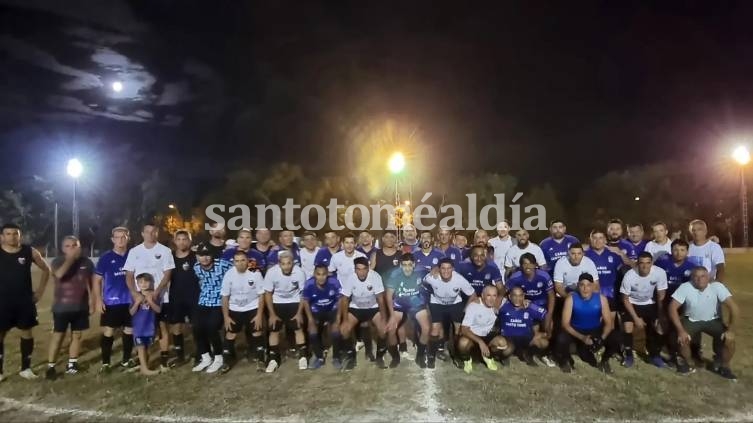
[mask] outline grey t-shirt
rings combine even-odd
[[[55,282],[54,299],[52,309],[53,313],[77,311],[89,311],[89,287],[92,280],[94,269],[94,265],[91,260],[85,257],[81,257],[74,262],[63,277],[59,279],[55,277]],[[51,266],[53,271],[59,269],[65,261],[65,257],[56,257],[52,262]]]

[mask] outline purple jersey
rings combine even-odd
[[[424,254],[423,250],[418,250],[413,253],[416,260],[416,269],[419,270],[431,271],[432,267],[438,266],[439,262],[444,256],[440,251],[436,249],[432,249],[428,254]]]
[[[139,306],[136,312],[132,317],[133,337],[155,337],[155,329],[156,315],[155,311],[150,308],[149,305],[144,303]]]
[[[548,305],[549,292],[553,291],[554,287],[552,278],[548,272],[538,269],[537,268],[531,280],[521,271],[517,271],[511,275],[505,284],[508,291],[515,287],[521,287],[524,292],[526,299],[530,300],[533,304],[546,309]]]
[[[502,335],[506,337],[529,337],[533,335],[534,327],[536,323],[544,320],[546,316],[547,312],[544,308],[536,305],[532,303],[527,307],[516,308],[511,302],[507,301],[501,308],[499,314],[500,330]]]
[[[328,247],[324,247],[319,249],[315,257],[314,262],[315,266],[323,265],[328,267],[333,254]],[[336,252],[340,251],[339,247]]]
[[[619,241],[618,246],[631,260],[637,260],[639,254],[645,250],[646,245],[649,241],[642,240],[637,244],[635,244],[631,241],[627,239],[623,239]]]
[[[553,237],[548,237],[542,241],[539,245],[543,252],[549,269],[553,272],[554,266],[557,260],[568,255],[568,251],[571,245],[574,244],[579,243],[579,240],[573,236],[566,234],[560,241],[556,241]]]
[[[267,265],[267,260],[263,254],[258,251],[254,249],[250,249],[246,251],[246,255],[248,259],[248,266],[250,271],[261,270],[266,269]],[[233,262],[235,253],[238,251],[238,247],[233,247],[228,249],[223,252],[221,258],[230,262]]]
[[[446,250],[442,250],[440,246],[436,249],[445,256],[443,257],[450,258],[453,262],[454,266],[457,268],[464,259],[463,254],[458,248],[450,245]]]
[[[488,285],[495,285],[502,282],[502,276],[498,267],[493,263],[486,263],[483,268],[479,270],[471,261],[465,261],[457,267],[456,271],[466,279],[474,289],[477,295],[481,295],[484,287]]]
[[[306,281],[305,286],[302,292],[302,298],[309,303],[312,313],[329,312],[336,309],[341,296],[342,288],[340,282],[334,276],[329,276],[324,286],[320,288],[316,283],[315,278],[310,278]]]
[[[692,270],[696,265],[687,259],[678,265],[670,255],[665,255],[656,261],[655,265],[665,270],[667,277],[668,287],[666,293],[666,298],[671,298],[672,295],[682,283],[690,281]]]
[[[105,305],[112,305],[131,304],[132,299],[126,281],[126,272],[123,270],[128,254],[121,255],[111,250],[101,256],[98,261],[95,269],[95,273],[103,278],[103,301]]]
[[[278,264],[279,260],[278,256],[281,251],[289,251],[293,256],[293,261],[294,265],[300,266],[301,264],[299,249],[298,245],[294,243],[290,248],[285,248],[281,246],[276,246],[272,248],[266,259],[267,267],[270,267]]]
[[[617,254],[605,248],[602,253],[598,253],[594,250],[590,249],[585,252],[585,256],[591,259],[594,263],[599,276],[600,288],[601,294],[608,298],[614,298],[616,293],[619,289],[618,282],[619,270],[623,263],[621,257]]]

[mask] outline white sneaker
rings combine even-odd
[[[200,372],[204,370],[209,367],[212,363],[212,359],[210,355],[208,353],[204,353],[199,364],[192,368],[192,372]]]
[[[206,373],[216,373],[222,366],[224,362],[223,359],[222,355],[216,355],[212,364],[206,369]]]
[[[265,372],[268,373],[272,373],[278,368],[278,364],[276,360],[270,360],[270,361],[267,366]]]
[[[416,358],[408,351],[403,351],[401,354],[401,358],[405,360],[413,360]]]
[[[365,345],[363,341],[359,340],[356,344],[356,351],[359,351],[364,348]]]
[[[20,372],[19,371],[19,376],[27,380],[34,380],[38,379],[38,376],[29,368],[28,368],[24,370]]]
[[[298,361],[298,366],[299,370],[307,370],[308,368],[308,363],[306,358],[305,357],[301,357]]]
[[[539,360],[548,367],[553,368],[557,366],[555,362],[547,355],[540,357]]]

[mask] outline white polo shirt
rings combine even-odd
[[[328,268],[329,272],[336,273],[339,280],[342,281],[346,279],[351,275],[355,274],[354,259],[361,257],[366,257],[364,254],[357,250],[355,250],[351,256],[348,256],[344,250],[341,250],[331,256]]]
[[[732,295],[724,284],[715,281],[709,283],[705,290],[701,291],[694,287],[691,282],[685,282],[673,293],[672,298],[684,306],[683,311],[683,315],[693,322],[704,321],[710,321],[719,318],[719,304],[727,300]]]
[[[307,279],[313,276],[315,265],[315,257],[321,247],[316,247],[312,252],[308,251],[305,247],[299,250],[299,254],[301,263],[301,268],[304,272]]]
[[[141,243],[130,250],[123,268],[124,271],[129,271],[134,273],[134,278],[143,273],[149,273],[154,277],[155,290],[163,278],[165,272],[175,268],[174,258],[171,250],[167,247],[159,243],[150,248]],[[163,295],[163,303],[169,303],[169,290],[166,290]],[[138,283],[135,288],[138,290]]]
[[[468,281],[461,275],[453,270],[451,278],[448,282],[443,281],[439,275],[435,276],[429,274],[424,278],[424,282],[431,286],[433,291],[430,297],[430,304],[449,305],[460,303],[462,300],[460,293],[462,292],[469,296],[473,295],[475,291]]]
[[[260,272],[247,271],[240,274],[234,266],[224,275],[221,288],[221,295],[229,297],[229,309],[233,311],[242,312],[258,309],[259,299],[264,293],[264,280]]]
[[[566,291],[575,291],[581,274],[586,273],[590,274],[596,283],[599,279],[599,274],[593,261],[588,257],[584,256],[578,265],[573,265],[570,261],[569,257],[563,257],[556,262],[554,267],[553,278],[554,282],[564,284]]]
[[[489,243],[494,249],[494,255],[493,259],[495,263],[503,271],[505,267],[505,258],[508,251],[514,244],[514,238],[508,235],[507,239],[502,239],[498,236],[490,239]]]
[[[720,245],[708,239],[705,244],[698,246],[691,242],[688,254],[688,260],[692,263],[697,265],[706,267],[709,273],[711,280],[715,280],[716,276],[716,265],[725,263],[725,258],[723,250]]]
[[[277,304],[292,303],[296,303],[300,302],[301,296],[301,292],[304,287],[306,279],[304,274],[299,266],[294,265],[290,275],[284,275],[279,265],[275,265],[267,271],[264,281],[264,291],[273,293],[273,303]]]
[[[342,296],[350,298],[350,302],[349,307],[356,309],[374,309],[379,307],[377,299],[377,295],[385,291],[381,276],[373,270],[370,269],[365,280],[361,281],[355,273],[349,276],[345,279],[341,279],[342,283]]]
[[[516,269],[520,267],[520,257],[525,253],[530,253],[534,255],[539,266],[546,265],[546,260],[542,250],[536,243],[530,242],[526,247],[522,249],[516,244],[510,247],[507,252],[505,257],[504,264],[504,268],[512,268]]]
[[[657,291],[667,290],[668,285],[666,273],[663,269],[652,265],[648,275],[642,276],[638,273],[637,269],[632,269],[627,272],[624,277],[621,285],[620,292],[628,297],[631,304],[638,305],[649,305],[655,303],[655,295]]]
[[[480,337],[485,337],[491,332],[498,317],[498,310],[492,307],[487,307],[479,301],[469,304],[465,311],[465,315],[462,322],[462,326],[470,327],[471,332]]]
[[[671,246],[672,240],[668,238],[664,244],[660,244],[652,240],[647,243],[645,247],[644,251],[651,253],[654,261],[666,254],[671,254]]]

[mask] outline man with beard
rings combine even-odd
[[[563,220],[555,219],[550,224],[550,236],[546,238],[541,242],[540,246],[545,256],[547,267],[552,271],[553,271],[556,261],[563,257],[567,257],[569,248],[572,244],[579,243],[578,239],[566,233],[566,226]]]
[[[508,251],[505,258],[505,266],[506,276],[508,276],[519,269],[521,256],[526,253],[530,253],[534,255],[542,270],[548,271],[546,264],[546,260],[542,250],[538,245],[529,241],[530,236],[527,230],[521,229],[515,233],[516,241],[516,245],[512,246]]]
[[[625,265],[621,271],[622,274],[634,266],[635,266],[635,261],[628,257],[627,252],[627,247],[626,243],[630,243],[623,238],[623,222],[619,219],[611,219],[607,226],[607,248],[612,252],[619,255],[624,265]]]
[[[335,232],[330,230],[324,233],[324,248],[319,249],[316,255],[314,262],[315,266],[322,265],[329,266],[332,256],[336,253],[340,251],[340,238]]]
[[[438,250],[433,247],[433,238],[431,232],[423,232],[420,237],[420,248],[413,253],[416,261],[415,263],[417,268],[424,270],[428,273],[433,268],[438,266],[439,260],[445,257]]]
[[[448,228],[441,228],[438,234],[438,244],[437,249],[442,253],[444,257],[448,257],[453,260],[455,266],[459,265],[463,260],[463,252],[452,244],[453,235],[452,231]]]
[[[374,245],[374,238],[372,234],[368,231],[364,230],[359,233],[358,244],[357,250],[363,253],[366,257],[370,257],[377,249]]]
[[[630,260],[637,263],[637,258],[645,249],[647,242],[644,238],[644,231],[643,227],[639,222],[634,224],[628,224],[628,239],[622,242],[622,248]]]
[[[606,235],[603,230],[595,229],[590,233],[591,244],[591,248],[585,252],[585,256],[591,260],[596,267],[597,273],[596,277],[599,281],[601,295],[602,293],[607,299],[614,318],[614,314],[622,308],[620,306],[621,302],[619,292],[619,270],[623,264],[620,256],[606,248]]]
[[[282,230],[279,235],[279,244],[273,247],[267,258],[267,268],[270,268],[278,263],[278,256],[280,252],[285,251],[290,252],[295,266],[300,266],[300,261],[299,246],[294,241],[294,235],[293,231],[287,230]]]
[[[325,334],[329,330],[331,339],[333,352],[333,367],[341,369],[341,359],[342,341],[340,333],[339,316],[337,307],[342,293],[341,283],[334,276],[329,276],[327,267],[321,263],[315,267],[314,276],[308,279],[302,294],[302,300],[304,311],[307,317],[307,331],[309,344],[313,354],[308,367],[310,369],[317,369],[322,367],[325,363],[324,346],[323,348]]]
[[[497,224],[497,236],[489,240],[489,245],[494,248],[493,260],[500,270],[505,268],[504,260],[508,251],[514,244],[512,236],[509,234],[510,230],[509,222],[503,220]]]
[[[168,362],[170,368],[186,363],[184,334],[186,322],[191,322],[198,304],[199,290],[199,281],[194,271],[194,267],[197,261],[195,253],[191,249],[191,236],[189,232],[184,230],[179,230],[174,235],[175,249],[173,253],[173,260],[175,264],[175,268],[171,274],[170,291],[171,300],[167,316],[167,321],[170,326],[170,332],[173,338],[173,344],[176,358]],[[211,256],[212,252],[210,247],[209,251]]]
[[[471,250],[470,261],[465,261],[456,268],[456,272],[463,276],[471,285],[479,297],[485,286],[491,285],[498,288],[500,297],[504,296],[505,292],[502,275],[500,271],[494,263],[490,263],[487,259],[487,249],[482,245],[475,245]]]

